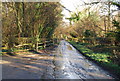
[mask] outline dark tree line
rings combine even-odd
[[[60,6],[59,3],[51,2],[33,2],[32,3],[28,2],[6,2],[2,3],[2,19],[3,27],[2,25],[3,30],[2,35],[3,40],[2,40],[4,45],[6,46],[11,50],[16,45],[23,44],[23,41],[20,40],[29,40],[30,38],[30,44],[31,42],[34,47],[35,45],[34,49],[38,50],[38,42],[43,38],[47,40],[47,39],[51,39],[55,28],[57,27],[60,22],[60,21],[62,18],[61,11],[62,11]]]

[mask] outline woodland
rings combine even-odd
[[[79,9],[75,12],[71,11],[65,7],[65,6],[58,2],[7,2],[3,2],[2,5],[2,51],[1,55],[5,55],[7,54],[12,56],[17,55],[16,52],[21,51],[26,51],[31,50],[36,51],[45,49],[50,46],[58,45],[60,41],[61,40],[65,40],[72,44],[78,50],[83,53],[86,57],[95,61],[115,74],[118,76],[120,75],[120,1],[114,1],[116,0],[110,1],[108,0],[104,2],[100,1],[102,2],[97,1],[97,2],[86,3],[82,6],[86,6],[83,10],[79,11]],[[70,21],[68,22],[70,23],[65,23],[63,20],[64,14],[62,14],[63,9],[67,10],[70,14],[71,14],[69,18],[65,18]],[[102,6],[97,6],[100,5]]]

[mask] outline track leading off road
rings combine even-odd
[[[2,68],[3,66],[3,79],[112,79],[114,78],[110,76],[108,72],[105,71],[95,64],[88,60],[83,56],[70,44],[67,41],[63,40],[62,40],[59,45],[56,49],[52,54],[39,54],[31,53],[19,55],[15,57],[14,56],[10,57],[8,57],[4,56],[3,59]]]

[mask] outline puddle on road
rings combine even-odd
[[[68,50],[73,50],[71,46],[69,45],[67,45]]]

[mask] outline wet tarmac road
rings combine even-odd
[[[63,41],[60,42],[60,44],[57,49],[57,53],[55,58],[60,60],[56,60],[55,63],[56,68],[55,73],[56,77],[55,75],[56,78],[75,79],[112,79],[112,77],[107,72],[103,70],[95,64],[90,61],[89,61],[83,56],[71,45],[67,42],[63,40]],[[62,73],[62,77],[61,75]]]
[[[89,61],[77,51],[74,47],[64,40],[62,40],[59,45],[56,49],[56,50],[51,53],[53,54],[36,54],[30,53],[25,55],[25,54],[20,55],[16,56],[8,57],[4,56],[2,61],[4,61],[0,64],[4,65],[2,67],[3,79],[113,79],[109,74],[109,73],[105,71],[95,64],[90,61]]]

